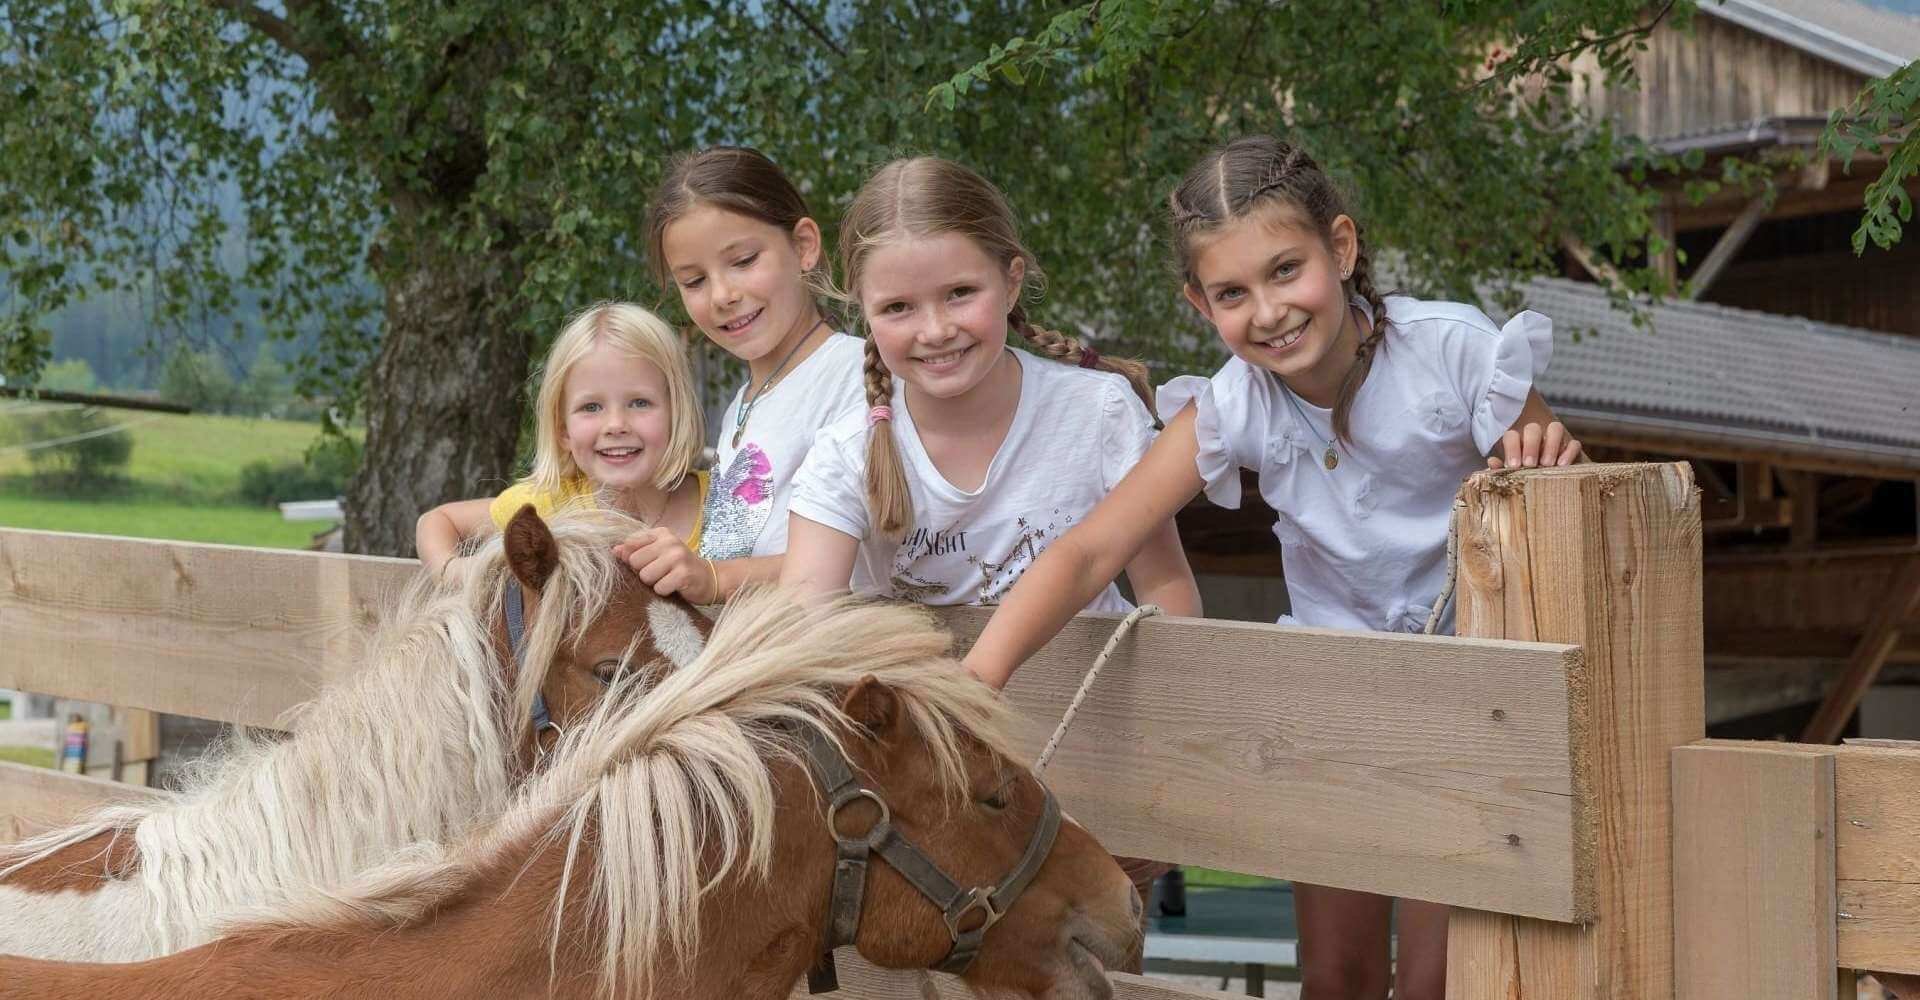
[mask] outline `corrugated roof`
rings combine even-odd
[[[1524,287],[1526,306],[1548,315],[1555,324],[1555,354],[1540,388],[1552,404],[1572,421],[1581,415],[1637,425],[1680,441],[1697,436],[1920,470],[1920,339],[1705,303],[1672,302],[1651,307],[1649,326],[1635,328],[1628,313],[1614,309],[1600,286],[1544,277]]]
[[[1808,53],[1869,76],[1884,77],[1920,57],[1920,19],[1846,0],[1710,0],[1699,5],[1700,12],[1741,26]]]

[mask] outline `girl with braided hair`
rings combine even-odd
[[[1223,507],[1239,506],[1242,469],[1256,472],[1261,495],[1274,509],[1293,621],[1317,627],[1422,632],[1445,581],[1445,550],[1453,499],[1464,477],[1478,468],[1569,464],[1582,454],[1532,385],[1550,360],[1551,323],[1538,313],[1523,312],[1501,327],[1470,305],[1377,294],[1361,234],[1329,177],[1302,148],[1269,136],[1237,139],[1200,160],[1171,195],[1172,238],[1185,298],[1215,329],[1234,357],[1212,378],[1180,377],[1159,388],[1159,412],[1170,421],[1152,448],[1107,500],[1033,566],[1000,607],[965,663],[995,687],[1052,636],[1163,520],[1202,491]],[[1447,909],[1436,904],[1401,900],[1397,974],[1390,976],[1389,923],[1395,901],[1365,893],[1295,884],[1304,1000],[1383,1000],[1419,1000],[1444,993]],[[1442,613],[1442,631],[1452,632],[1451,613]]]
[[[1014,215],[1001,193],[977,173],[947,160],[925,157],[891,161],[864,184],[843,219],[838,246],[849,299],[869,328],[864,367],[867,408],[822,429],[798,476],[790,509],[789,548],[780,579],[819,592],[854,590],[934,604],[995,604],[1034,558],[1105,496],[1147,449],[1155,429],[1143,364],[1102,356],[1073,338],[1030,322],[1021,297],[1042,280],[1038,263],[1019,239]],[[1126,569],[1136,594],[1181,615],[1198,611],[1197,593],[1170,517],[1163,517]],[[1080,603],[1092,611],[1128,608],[1110,578]],[[1031,352],[1008,346],[1008,332],[1017,334]]]
[[[1043,280],[1038,263],[1019,238],[1014,214],[997,188],[976,173],[951,161],[923,157],[889,162],[863,185],[842,222],[838,244],[847,297],[869,328],[864,367],[867,408],[821,430],[795,482],[782,581],[820,594],[850,589],[938,605],[996,603],[1044,550],[1099,503],[1149,448],[1155,427],[1144,364],[1102,356],[1071,337],[1032,324],[1021,298]],[[1200,600],[1169,512],[1144,531],[1132,557],[1090,588],[1071,610],[1124,611],[1130,607],[1110,581],[1124,568],[1136,596],[1176,615],[1200,615]],[[1170,865],[1119,857],[1144,901],[1154,879]],[[1009,331],[1020,336],[1028,351],[1008,346]]]

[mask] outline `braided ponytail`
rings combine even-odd
[[[1372,328],[1362,339],[1356,349],[1355,358],[1344,377],[1337,393],[1332,413],[1332,430],[1339,441],[1351,445],[1351,412],[1357,393],[1370,371],[1374,356],[1383,340],[1387,324],[1383,299],[1372,284],[1370,259],[1359,240],[1358,222],[1354,225],[1356,245],[1363,247],[1357,251],[1353,272],[1344,286],[1349,298],[1356,295],[1367,303],[1373,319]]]
[[[870,421],[866,479],[866,489],[873,530],[882,537],[896,540],[903,535],[912,518],[912,502],[903,466],[893,439],[891,417]],[[875,342],[869,337],[865,343],[863,374],[868,408],[889,406],[892,398],[893,378],[880,356]]]
[[[1030,322],[1023,305],[1016,304],[1008,315],[1009,327],[1016,332],[1040,355],[1056,360],[1122,375],[1152,413],[1154,402],[1147,365],[1135,359],[1096,355],[1092,365],[1084,365],[1082,358],[1087,356],[1088,349],[1078,339],[1057,331],[1037,326]]]

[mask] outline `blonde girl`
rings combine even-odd
[[[642,578],[659,588],[675,580],[692,581],[681,594],[699,603],[718,602],[748,582],[774,580],[787,545],[788,505],[795,475],[818,430],[834,417],[860,405],[860,340],[837,332],[819,303],[827,286],[821,233],[799,191],[769,158],[749,148],[722,146],[687,154],[673,164],[652,201],[648,224],[648,251],[658,282],[675,288],[691,321],[709,340],[745,364],[749,375],[721,416],[702,547],[691,547],[666,532],[638,538],[617,549]]]
[[[843,222],[838,246],[848,295],[869,328],[864,357],[866,406],[823,430],[800,473],[791,508],[790,548],[780,580],[820,594],[851,589],[938,605],[996,603],[1043,551],[1092,509],[1147,450],[1154,431],[1143,364],[1101,356],[1073,338],[1035,326],[1027,316],[1022,295],[1043,280],[1038,263],[1020,239],[1013,213],[998,189],[969,169],[949,161],[924,156],[886,164],[860,189]],[[1199,598],[1169,513],[1142,530],[1146,540],[1124,567],[1136,596],[1178,615],[1199,615]],[[1074,604],[1102,612],[1127,609],[1109,574]],[[1167,865],[1119,858],[1142,894]],[[1011,332],[1030,350],[1009,346]]]
[[[842,225],[839,248],[849,296],[870,328],[864,356],[866,407],[823,430],[796,484],[789,533],[791,546],[782,580],[822,591],[853,589],[937,604],[994,604],[1038,554],[1091,509],[1144,452],[1153,435],[1143,365],[1096,355],[1077,341],[1029,322],[1022,293],[1042,280],[1038,264],[1019,239],[1013,213],[998,190],[970,169],[931,157],[895,161],[880,169],[859,191]],[[1128,572],[1137,594],[1182,614],[1196,609],[1197,596],[1170,520],[1164,518]],[[1094,610],[1121,610],[1125,603],[1110,585],[1083,603]],[[1009,332],[1032,350],[1009,347]]]
[[[532,472],[496,497],[443,504],[423,514],[416,525],[416,548],[423,562],[436,573],[457,553],[462,543],[500,529],[522,506],[531,503],[544,515],[565,504],[598,503],[617,508],[649,526],[697,546],[702,532],[702,500],[706,492],[705,474],[692,469],[705,433],[688,360],[677,333],[653,313],[629,303],[604,303],[575,315],[555,341],[544,363],[535,402],[535,452]]]
[[[1359,230],[1329,178],[1301,147],[1258,135],[1233,141],[1197,163],[1170,198],[1172,235],[1185,298],[1214,328],[1234,357],[1213,378],[1181,377],[1160,388],[1158,409],[1170,421],[1147,456],[1084,523],[1048,551],[1000,608],[965,662],[996,687],[1065,622],[1083,599],[1155,535],[1153,526],[1204,490],[1216,504],[1238,507],[1241,469],[1256,471],[1262,496],[1274,509],[1293,618],[1305,625],[1389,631],[1421,631],[1442,584],[1450,503],[1464,477],[1479,466],[1570,464],[1581,454],[1533,386],[1552,352],[1548,319],[1526,311],[1499,327],[1473,306],[1378,295]],[[1378,1000],[1388,995],[1390,898],[1296,884],[1304,1000]],[[1447,910],[1439,905],[1402,900],[1395,1000],[1420,1000],[1444,993]]]

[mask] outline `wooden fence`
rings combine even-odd
[[[1684,465],[1620,465],[1475,476],[1460,514],[1459,640],[1182,619],[1145,620],[1109,665],[1047,773],[1064,806],[1117,853],[1437,901],[1457,906],[1449,935],[1449,997],[1494,1000],[1837,996],[1785,985],[1768,966],[1733,985],[1726,977],[1750,955],[1810,955],[1790,970],[1837,991],[1842,967],[1920,970],[1920,751],[1703,742],[1700,515],[1690,472]],[[261,726],[356,667],[362,635],[417,566],[410,561],[0,530],[0,686]],[[1023,738],[1037,751],[1114,622],[1083,615],[1019,673],[1007,692],[1029,723]],[[11,835],[140,788],[0,765],[0,835]],[[916,980],[852,964],[843,970],[849,996],[919,998]],[[1171,998],[1206,994],[1117,974],[1118,997]],[[944,616],[964,645],[986,622],[981,609],[951,609]],[[1873,835],[1835,831],[1834,809],[1864,812]],[[1792,885],[1759,877],[1790,846]],[[1763,772],[1744,784],[1721,775]]]

